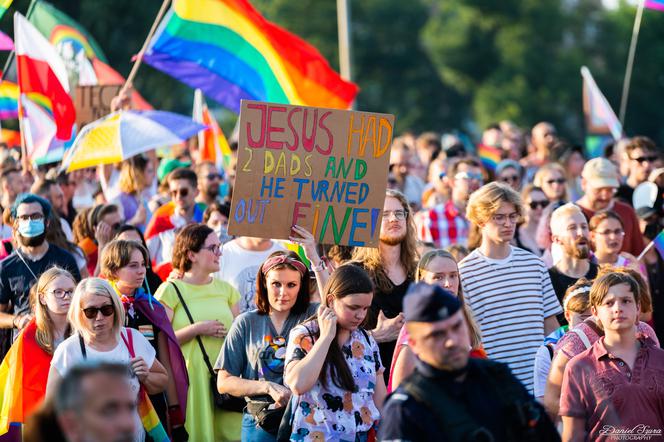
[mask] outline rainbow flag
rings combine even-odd
[[[657,10],[664,11],[664,0],[645,0],[645,2],[644,6],[647,8]]]
[[[81,25],[46,1],[37,1],[31,14],[29,20],[49,41],[55,47],[66,44],[71,44],[75,54],[84,49],[86,57],[90,59],[98,58],[105,63],[108,63],[107,59],[98,43],[95,40]]]
[[[342,79],[316,49],[305,41],[268,21],[257,12],[247,0],[176,0],[150,43],[144,59],[149,64],[194,88],[200,88],[208,96],[235,112],[239,112],[241,99],[334,108],[348,108],[358,92],[358,86]]]
[[[482,144],[480,144],[477,149],[477,153],[483,166],[488,170],[495,171],[497,164],[501,161],[502,157],[501,156],[502,152],[499,147],[489,146]]]
[[[18,107],[19,89],[17,84],[4,80],[0,85],[0,120],[10,119],[14,119],[18,118]]]
[[[231,166],[231,150],[228,142],[223,132],[219,126],[216,120],[209,110],[202,93],[201,89],[196,89],[195,93],[192,119],[209,127],[205,130],[198,133],[198,144],[200,152],[200,157],[202,161],[211,161],[216,164],[218,170],[222,170]]]
[[[143,425],[146,431],[154,442],[169,442],[170,439],[159,419],[155,409],[150,400],[147,393],[143,387],[141,387],[139,393],[137,409]]]
[[[13,0],[0,0],[0,18],[2,18],[2,17],[10,6],[12,4]]]
[[[34,318],[20,334],[5,357],[0,366],[0,435],[7,433],[11,424],[24,424],[27,418],[43,400],[45,393],[49,370],[52,357],[38,346],[35,336],[37,327]]]
[[[659,253],[663,260],[664,258],[664,230],[663,230],[653,239],[653,243],[655,247]]]

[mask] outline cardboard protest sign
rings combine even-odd
[[[299,225],[310,231],[318,243],[373,247],[378,247],[394,122],[394,115],[288,105],[242,100],[240,113],[238,159],[229,225],[229,234],[237,235],[288,240],[293,225]]]
[[[111,106],[111,101],[119,92],[123,85],[108,85],[98,86],[77,86],[75,94],[76,124],[79,129],[85,125],[109,114]]]

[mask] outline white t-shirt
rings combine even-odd
[[[51,364],[58,372],[60,376],[64,377],[71,368],[86,360],[107,362],[112,363],[128,364],[131,359],[129,351],[122,338],[118,338],[118,345],[113,349],[109,351],[98,351],[92,348],[88,345],[85,346],[87,358],[84,357],[81,350],[78,334],[73,334],[59,345],[56,349],[52,359]],[[154,349],[147,339],[139,331],[129,328],[122,328],[122,335],[127,336],[127,331],[131,332],[133,339],[133,346],[136,357],[142,357],[146,362],[148,367],[152,367],[156,357],[156,353]],[[137,441],[143,441],[145,438],[145,431],[137,411],[135,417],[137,432],[135,439]],[[130,380],[131,390],[138,396],[140,386],[137,376],[132,376]]]
[[[460,277],[464,295],[480,328],[482,343],[489,358],[508,364],[513,373],[532,394],[533,390],[533,378],[534,362],[538,348],[544,340],[544,319],[562,313],[562,309],[553,289],[547,269],[542,260],[531,253],[519,248],[511,247],[510,255],[506,259],[498,260],[487,258],[477,248],[459,263]]]
[[[262,251],[253,251],[247,250],[241,247],[235,239],[223,245],[223,252],[220,264],[220,271],[214,274],[213,276],[229,283],[240,293],[241,297],[239,304],[241,313],[250,310],[255,309],[256,277],[259,268],[269,255],[276,251],[281,251],[286,250],[281,243],[273,240],[272,245],[268,250]]]

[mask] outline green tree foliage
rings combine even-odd
[[[599,0],[349,0],[351,10],[353,79],[361,88],[356,104],[356,109],[397,114],[397,130],[445,130],[475,122],[481,127],[506,117],[527,128],[539,120],[550,120],[570,139],[580,141],[583,135],[580,67],[586,64],[617,113],[635,9],[634,5],[623,0],[618,9],[608,11]],[[160,0],[52,0],[53,4],[77,20],[95,36],[114,67],[126,77],[131,68],[131,57],[137,53],[161,4]],[[627,134],[646,134],[664,143],[664,68],[664,13],[647,10],[644,16],[636,58],[626,124]],[[269,19],[310,42],[338,69],[336,2],[332,0],[251,0],[257,9]],[[134,85],[155,107],[185,113],[191,112],[193,90],[148,66],[143,66]],[[0,28],[11,35],[13,10],[27,11],[29,0],[16,0],[0,24]],[[224,113],[223,126],[228,132],[235,118]]]

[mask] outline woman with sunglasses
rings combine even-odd
[[[537,242],[537,231],[544,209],[549,205],[549,201],[541,188],[531,185],[527,185],[524,189],[521,195],[525,206],[524,222],[518,226],[515,238],[516,246],[529,251],[538,256],[542,256],[544,249],[540,248]]]
[[[58,267],[52,267],[41,274],[37,282],[30,291],[30,303],[35,315],[19,335],[0,366],[0,373],[8,372],[7,383],[0,383],[0,404],[8,404],[10,412],[9,420],[14,416],[22,416],[22,422],[11,423],[24,423],[26,418],[39,406],[44,397],[53,353],[59,344],[69,337],[71,329],[67,320],[67,315],[76,283],[72,275],[67,271]],[[18,391],[13,384],[17,379],[21,379],[21,387]],[[10,424],[0,419],[0,437],[3,431],[3,424]]]
[[[567,197],[565,171],[561,165],[557,163],[548,163],[540,168],[535,175],[532,183],[543,191],[550,203],[567,202]]]
[[[205,442],[240,440],[242,413],[224,410],[215,407],[211,390],[212,362],[220,351],[232,322],[238,314],[240,294],[228,283],[211,276],[219,270],[222,251],[219,236],[205,224],[188,224],[178,233],[175,239],[172,258],[173,268],[183,274],[182,279],[167,281],[160,286],[155,296],[163,305],[171,322],[185,359],[189,378],[185,427],[191,440]]]
[[[508,159],[500,162],[496,167],[495,175],[497,181],[505,183],[517,192],[521,192],[523,176],[525,171],[522,166],[516,161]]]
[[[424,254],[418,263],[415,276],[415,281],[441,286],[454,294],[463,302],[464,298],[460,282],[457,261],[450,252],[440,249],[435,249]],[[405,324],[400,331],[390,369],[390,375],[387,392],[394,391],[402,380],[411,374],[415,368],[416,356],[409,347],[408,341],[409,337]],[[471,357],[486,358],[486,354],[482,347],[479,329],[468,306],[464,302],[464,315],[469,329],[471,346]]]
[[[150,343],[156,352],[157,359],[166,369],[169,375],[166,392],[149,397],[164,427],[169,429],[174,441],[187,440],[184,427],[188,386],[186,365],[172,326],[164,308],[146,289],[146,272],[149,259],[147,251],[139,242],[120,240],[113,240],[103,249],[101,258],[102,274],[112,285],[121,299],[125,313],[125,326],[138,330]]]
[[[156,358],[155,350],[146,338],[137,330],[123,327],[125,315],[121,301],[109,283],[101,278],[86,278],[76,287],[68,314],[68,319],[75,333],[59,345],[54,353],[48,378],[47,397],[54,395],[58,384],[72,367],[87,360],[128,364],[134,375],[131,380],[131,387],[138,400],[140,387],[144,387],[148,394],[157,394],[167,387],[168,375],[164,367]],[[137,411],[135,417],[137,431],[134,440],[139,441],[145,440],[145,432]]]

